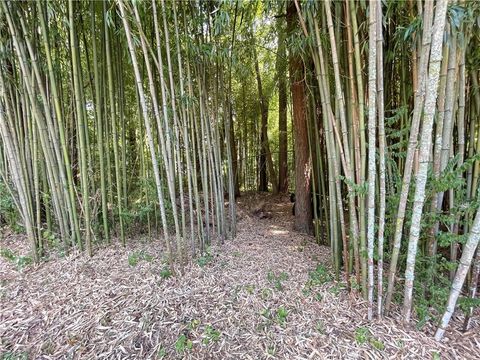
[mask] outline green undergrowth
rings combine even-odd
[[[25,352],[12,352],[8,351],[1,354],[0,355],[0,360],[28,360],[29,358],[27,353]]]
[[[369,329],[365,327],[358,327],[355,331],[355,340],[357,344],[362,345],[368,343],[374,348],[378,350],[384,350],[385,346],[383,342],[378,339],[374,337]]]
[[[267,275],[267,279],[272,285],[273,283],[274,288],[279,291],[283,291],[284,289],[284,284],[281,282],[287,281],[289,277],[287,273],[286,272],[282,272],[278,274],[272,271],[269,271]]]
[[[133,267],[134,267],[141,261],[152,262],[154,258],[154,257],[143,250],[139,250],[141,251],[135,251],[128,255],[128,264]]]
[[[329,282],[333,281],[334,277],[323,264],[318,264],[316,268],[309,272],[309,276],[307,281],[302,291],[305,296],[309,296],[313,294],[316,300],[320,301],[323,299],[323,295],[321,292],[315,291],[316,288]],[[333,288],[329,291],[337,295],[341,289],[341,285],[337,285]]]
[[[7,248],[1,248],[0,251],[0,256],[12,263],[16,266],[17,270],[22,270],[33,263],[33,259],[29,256],[17,255],[11,250]]]

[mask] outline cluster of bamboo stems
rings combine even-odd
[[[383,3],[379,0],[304,2],[297,0],[269,4],[276,17],[274,26],[277,38],[275,92],[267,91],[255,31],[259,15],[257,3],[134,1],[78,2],[71,0],[67,4],[44,1],[29,2],[1,1],[0,11],[0,176],[16,203],[36,261],[47,249],[45,233],[56,235],[67,251],[75,247],[92,255],[96,243],[116,238],[126,244],[126,215],[138,200],[155,210],[147,215],[148,228],[159,220],[169,261],[185,262],[187,254],[204,253],[214,237],[222,241],[236,232],[235,198],[241,187],[286,192],[294,181],[297,200],[296,229],[312,232],[310,198],[313,202],[313,230],[318,240],[330,243],[337,278],[342,274],[349,289],[359,288],[368,302],[368,319],[390,311],[394,294],[403,289],[404,322],[410,322],[420,255],[431,259],[426,268],[434,282],[439,275],[435,259],[446,256],[454,265],[448,275],[453,286],[436,338],[441,338],[468,277],[468,296],[475,299],[480,267],[480,213],[478,209],[480,162],[480,120],[478,7],[474,2],[440,0]],[[278,94],[279,161],[272,154],[268,130],[270,96]],[[245,101],[251,89],[257,93],[258,119],[249,119]],[[254,85],[247,83],[237,60],[240,53],[249,58]],[[292,104],[294,156],[288,156],[288,103]],[[288,179],[288,162],[295,163],[295,178]],[[451,233],[448,246],[438,243],[444,233]],[[153,180],[155,193],[149,192],[143,179]],[[238,37],[250,51],[234,45]],[[289,72],[291,99],[286,90]],[[385,275],[384,262],[390,267]]]
[[[125,244],[125,214],[136,199],[135,188],[142,184],[142,179],[154,177],[156,198],[145,191],[143,199],[158,210],[169,260],[183,261],[187,253],[205,252],[214,234],[221,241],[235,232],[235,203],[231,191],[229,215],[224,205],[224,188],[230,189],[233,182],[230,147],[223,145],[229,134],[229,101],[227,89],[222,87],[222,75],[209,69],[217,67],[228,75],[228,67],[218,55],[201,53],[202,48],[217,41],[209,33],[192,41],[180,35],[184,32],[202,31],[202,20],[190,23],[186,16],[209,16],[200,5],[186,4],[179,10],[177,3],[152,2],[139,8],[135,2],[68,2],[68,7],[46,1],[28,2],[2,2],[0,10],[2,43],[0,84],[1,176],[17,203],[35,260],[45,252],[45,230],[61,239],[66,250],[76,247],[92,255],[94,242],[104,241],[108,244],[115,230],[120,243]],[[148,218],[149,224],[157,220]]]
[[[434,260],[437,254],[439,236],[445,223],[440,220],[440,213],[454,213],[459,205],[471,209],[456,216],[449,230],[456,234],[461,231],[467,238],[459,258],[459,242],[454,240],[451,244],[450,259],[456,266],[451,272],[452,288],[446,311],[435,338],[441,338],[451,316],[469,270],[471,289],[476,289],[478,278],[478,250],[476,267],[471,265],[477,247],[480,214],[475,200],[478,196],[479,139],[477,70],[471,69],[469,80],[465,64],[467,53],[473,53],[472,24],[465,17],[461,23],[455,21],[455,10],[468,11],[465,3],[455,4],[445,0],[417,3],[416,15],[423,25],[410,46],[412,56],[407,57],[395,42],[385,43],[384,30],[390,40],[395,30],[394,20],[384,18],[385,6],[379,1],[371,0],[365,12],[354,0],[341,3],[324,2],[319,6],[303,6],[294,0],[304,37],[311,39],[305,59],[312,58],[315,81],[311,83],[313,102],[319,103],[326,153],[311,152],[313,162],[327,167],[327,179],[321,170],[314,171],[313,183],[318,187],[324,211],[324,224],[330,240],[335,267],[338,275],[342,265],[348,287],[352,286],[351,274],[355,274],[355,281],[368,301],[368,318],[373,319],[375,301],[376,313],[379,317],[390,310],[398,276],[400,249],[405,249],[407,254],[404,272],[403,314],[406,323],[410,322],[418,251]],[[403,107],[408,109],[395,130],[402,133],[401,138],[385,125],[386,104],[392,109]],[[445,179],[453,161],[457,169],[456,174],[462,185],[459,189],[451,184],[439,189],[434,183]],[[386,213],[386,198],[397,198],[396,207]],[[389,273],[384,280],[384,252],[389,254]],[[391,65],[384,62],[384,51],[394,57]],[[361,51],[362,37],[369,43],[366,51]],[[399,69],[398,73],[384,77],[384,71]],[[405,74],[410,74],[413,87],[409,88]],[[414,14],[414,4],[409,4],[408,14]],[[359,19],[363,19],[364,29],[359,29]],[[383,88],[386,80],[392,82],[389,88]],[[376,283],[376,301],[373,295]],[[427,219],[434,221],[426,226]],[[407,93],[415,100],[409,101]]]

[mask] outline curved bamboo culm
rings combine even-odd
[[[472,226],[467,242],[464,247],[457,271],[453,280],[452,287],[447,304],[446,309],[439,326],[435,334],[435,339],[439,342],[442,338],[455,309],[455,305],[462,290],[464,282],[472,262],[473,257],[480,241],[480,209],[477,213]]]

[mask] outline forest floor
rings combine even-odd
[[[167,277],[160,242],[132,241],[126,247],[112,246],[97,250],[92,258],[77,253],[20,269],[12,262],[0,256],[0,359],[153,359],[158,358],[185,359],[357,359],[361,358],[480,359],[480,322],[477,317],[470,332],[465,334],[457,330],[460,321],[454,322],[442,344],[432,340],[433,327],[420,330],[405,328],[397,315],[381,320],[366,321],[366,304],[360,297],[348,294],[343,283],[334,281],[331,272],[329,248],[316,245],[313,238],[293,232],[291,206],[286,197],[252,194],[239,198],[238,238],[211,249],[211,255],[196,259],[187,266],[183,275]],[[18,235],[2,239],[1,245],[19,254],[27,249],[17,241]],[[265,206],[260,218],[251,211],[263,202]]]

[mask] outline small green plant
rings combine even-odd
[[[309,287],[307,286],[305,286],[302,290],[302,294],[306,297],[310,296],[311,295],[311,291]]]
[[[286,281],[288,279],[288,275],[286,272],[282,272],[278,275],[276,275],[273,271],[269,271],[267,274],[267,280],[272,283],[273,283],[274,287],[279,291],[281,291],[283,290],[283,286],[282,281]]]
[[[267,349],[267,355],[273,357],[275,356],[276,352],[276,350],[274,346],[268,346]]]
[[[324,284],[333,280],[333,276],[331,275],[323,264],[319,264],[316,268],[315,270],[309,272],[309,279],[307,283],[308,287],[316,286]]]
[[[480,298],[460,297],[457,304],[459,309],[462,310],[466,315],[472,308],[474,309],[478,307],[480,307]]]
[[[277,321],[283,328],[286,324],[287,317],[288,315],[288,311],[283,307],[279,307],[277,311]]]
[[[364,344],[368,342],[370,345],[379,350],[384,350],[385,346],[383,342],[373,337],[369,329],[365,327],[358,327],[355,331],[355,339],[358,344]]]
[[[16,260],[16,265],[19,270],[20,270],[33,263],[33,259],[29,256],[18,256]]]
[[[150,262],[153,260],[153,256],[147,253],[143,250],[139,251],[135,251],[128,256],[128,261],[129,265],[133,267],[137,265],[140,261],[144,260],[145,261]]]
[[[158,359],[162,359],[166,357],[166,349],[162,346],[161,345],[157,351],[157,357]]]
[[[45,242],[51,247],[59,248],[60,247],[60,243],[58,239],[55,235],[55,234],[48,230],[44,230],[43,232],[42,230],[42,237]]]
[[[162,279],[166,279],[170,278],[173,274],[169,267],[165,266],[160,272],[160,276]]]
[[[437,352],[433,352],[432,355],[432,360],[440,360],[441,358],[440,354]]]
[[[33,259],[29,256],[24,256],[22,255],[18,256],[11,250],[6,248],[2,248],[1,250],[0,248],[0,255],[7,260],[15,264],[17,268],[17,270],[21,270],[29,265],[33,263]]]
[[[22,231],[22,227],[18,223],[20,217],[14,201],[8,188],[6,184],[0,178],[0,227],[5,224],[14,231],[18,233]]]
[[[352,291],[353,290],[358,291],[360,290],[360,286],[357,282],[355,277],[351,277],[350,282]]]
[[[28,354],[25,352],[7,352],[0,354],[0,360],[28,360]]]
[[[211,342],[213,342],[218,341],[221,335],[220,331],[219,331],[215,329],[210,325],[207,325],[205,329],[204,336],[204,337],[202,341],[203,344],[207,345]]]
[[[267,319],[271,319],[271,314],[270,309],[266,308],[262,310],[260,314]]]
[[[200,256],[197,260],[197,264],[202,268],[209,264],[213,259],[213,257],[210,252],[210,249],[208,248],[204,255]]]
[[[383,350],[385,349],[385,345],[380,341],[374,338],[371,338],[370,340],[370,344],[374,347],[379,350]]]
[[[321,320],[317,321],[317,322],[315,326],[316,331],[320,333],[321,334],[323,334],[325,332],[325,328],[324,323]]]
[[[200,325],[201,321],[198,319],[194,319],[189,323],[188,328],[190,330],[195,330]]]
[[[136,253],[135,253],[128,255],[128,261],[129,265],[134,267],[135,266],[138,264],[139,260],[139,259]]]
[[[267,274],[267,279],[269,282],[273,282],[275,278],[275,275],[273,271],[269,271]]]
[[[175,348],[178,353],[182,354],[187,350],[189,350],[193,348],[193,344],[191,340],[186,337],[186,335],[182,334],[177,340],[175,343]]]
[[[339,296],[338,295],[342,289],[345,289],[345,286],[342,284],[337,284],[333,286],[329,289],[329,292],[337,296]]]
[[[14,262],[16,258],[16,256],[13,251],[7,248],[1,248],[0,251],[0,255],[7,260]]]
[[[255,285],[250,284],[245,286],[245,290],[250,294],[254,294],[253,293],[255,289]]]
[[[264,301],[265,300],[269,299],[272,295],[272,290],[268,288],[263,288],[265,289],[262,289],[261,293],[261,297]]]
[[[364,327],[358,327],[355,331],[355,339],[358,344],[362,344],[366,343],[369,339],[371,334],[369,329]]]

